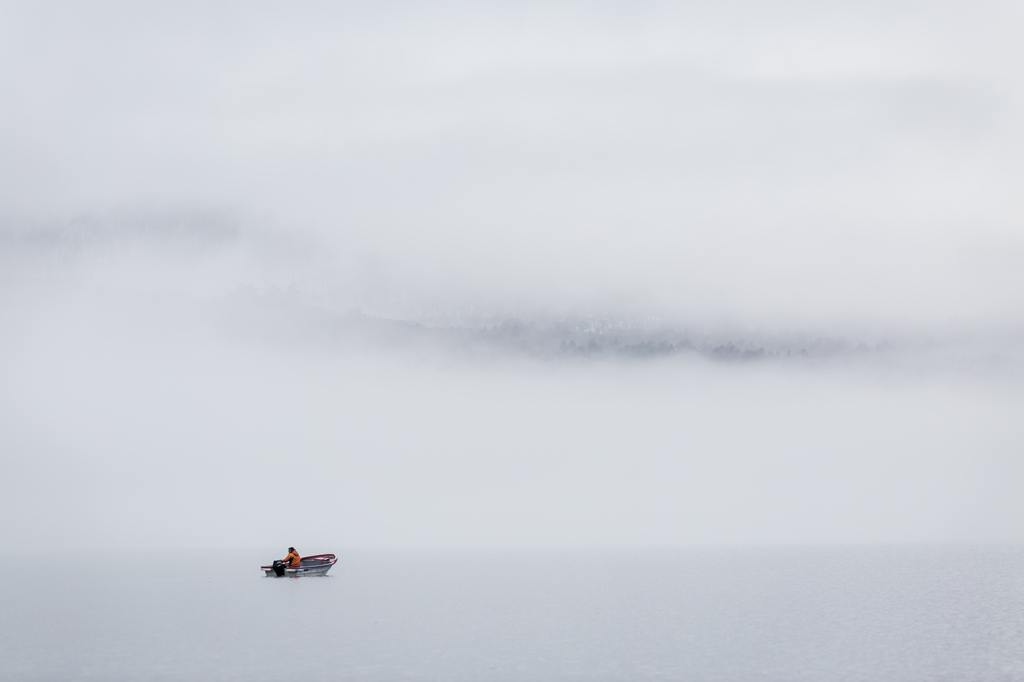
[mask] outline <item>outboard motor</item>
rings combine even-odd
[[[280,560],[275,560],[273,563],[273,569],[276,576],[281,577],[285,576],[285,564]]]

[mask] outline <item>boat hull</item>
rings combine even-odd
[[[320,576],[327,574],[333,564],[322,566],[291,568],[286,568],[284,577]],[[271,567],[270,569],[264,569],[267,577],[279,577]]]

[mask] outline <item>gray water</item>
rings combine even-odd
[[[325,578],[265,579],[257,567],[274,552],[134,553],[103,560],[99,555],[50,553],[4,563],[6,575],[0,586],[0,677],[4,680],[804,680],[1024,680],[1024,549],[950,547],[598,552],[344,552],[339,548],[308,548],[340,551],[340,562]]]

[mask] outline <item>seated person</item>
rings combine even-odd
[[[289,547],[289,554],[284,558],[283,562],[287,564],[292,568],[296,568],[300,566],[300,555],[296,551],[294,547]]]

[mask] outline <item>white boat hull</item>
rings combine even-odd
[[[293,568],[285,568],[285,575],[280,577],[322,576],[326,574],[334,564],[329,564],[322,566],[316,566]],[[268,569],[264,569],[267,576],[272,577],[277,577],[273,568]]]

